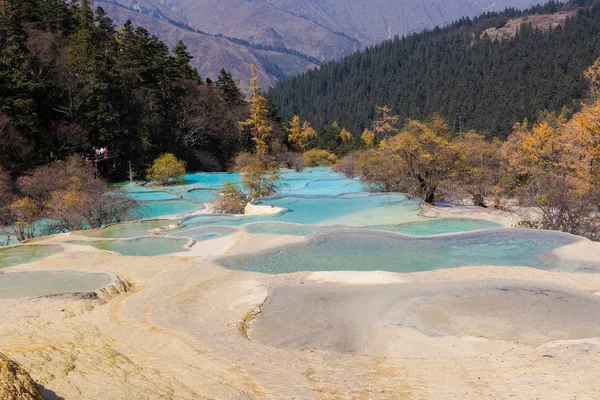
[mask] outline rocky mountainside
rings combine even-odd
[[[321,62],[340,58],[353,52],[391,37],[420,31],[424,29],[445,25],[461,17],[478,15],[485,12],[502,10],[507,7],[526,8],[544,0],[178,0],[96,0],[118,24],[130,18],[134,24],[144,26],[169,44],[179,39],[185,40],[195,58],[194,62],[204,76],[215,77],[221,67],[232,71],[235,78],[245,83],[249,76],[249,68],[243,67],[251,63],[257,64],[264,73],[264,85],[271,85],[275,82],[316,66]]]
[[[522,9],[542,2],[533,0],[389,0],[265,0],[279,8],[300,17],[305,18],[332,31],[341,33],[357,40],[364,45],[374,44],[394,36],[417,32],[436,26],[444,26],[464,16],[473,17],[489,11],[502,11],[506,8],[511,7]]]

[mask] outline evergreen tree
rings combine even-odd
[[[226,103],[231,107],[235,107],[240,105],[244,103],[245,96],[238,87],[229,72],[225,71],[225,69],[221,69],[219,77],[215,85],[218,91],[223,97]]]
[[[196,68],[192,68],[190,65],[190,62],[193,58],[187,50],[187,46],[182,41],[178,41],[173,51],[174,55],[174,61],[175,67],[179,74],[182,78],[194,81],[199,84],[203,83],[201,78]]]
[[[475,19],[464,18],[446,27],[392,39],[337,61],[332,62],[276,85],[269,93],[282,115],[287,118],[298,115],[315,126],[331,125],[335,120],[352,132],[361,132],[377,120],[376,106],[388,105],[390,114],[398,115],[399,126],[409,118],[424,119],[434,113],[439,113],[449,121],[454,132],[476,129],[492,136],[507,137],[514,123],[527,118],[535,122],[541,111],[578,107],[578,100],[584,98],[588,90],[582,73],[600,54],[600,3],[596,0],[577,0],[561,6],[554,2],[524,11],[510,9],[502,13],[490,13]],[[563,11],[573,10],[573,15],[562,22],[543,29],[534,29],[528,22],[522,25],[514,37],[502,39],[491,38],[494,28],[502,28],[511,18],[554,12],[559,8]]]
[[[121,155],[109,163],[102,163],[101,172],[123,177],[129,169],[129,162],[141,174],[160,153],[171,152],[183,159],[194,169],[221,170],[226,166],[231,156],[247,148],[248,143],[241,134],[238,122],[246,118],[248,109],[245,104],[229,105],[215,88],[202,84],[202,80],[190,63],[192,58],[182,41],[171,52],[165,44],[142,27],[136,27],[129,21],[116,30],[102,8],[94,8],[91,0],[68,2],[64,0],[0,0],[0,140],[4,145],[0,147],[0,167],[16,175],[29,168],[78,153],[82,155],[94,146],[107,146]]]

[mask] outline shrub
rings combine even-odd
[[[248,198],[240,188],[236,187],[233,183],[227,182],[223,188],[219,193],[220,199],[215,202],[215,211],[220,213],[237,214],[242,214],[248,202]]]
[[[13,230],[16,237],[21,241],[32,238],[35,236],[34,226],[41,214],[41,210],[33,200],[27,197],[26,197],[13,201],[10,206],[10,212],[13,218]]]
[[[263,197],[271,196],[276,193],[278,183],[281,179],[281,175],[278,169],[277,164],[273,161],[266,160],[257,153],[253,162],[243,167],[240,171],[242,180],[241,181],[243,187],[249,202],[250,201]]]
[[[185,162],[177,159],[172,153],[166,153],[159,156],[154,162],[151,168],[147,169],[147,178],[152,181],[158,182],[160,185],[177,184],[183,182],[186,171]]]
[[[301,172],[304,168],[304,159],[302,153],[290,152],[282,152],[277,155],[277,162],[280,167],[285,168],[292,169],[297,172]]]
[[[237,154],[234,159],[233,168],[235,171],[239,171],[248,165],[252,164],[254,162],[256,155],[252,153],[248,152],[242,152],[238,154]]]
[[[65,161],[58,161],[36,169],[31,174],[19,178],[17,186],[22,197],[12,203],[7,223],[21,241],[39,233],[48,234],[98,227],[127,220],[138,219],[143,216],[138,202],[118,190],[109,190],[105,181],[95,177],[95,171],[92,165],[78,157],[73,156]],[[41,218],[47,218],[48,222],[41,232],[36,232],[33,228],[40,225],[34,223]]]
[[[333,167],[334,171],[344,174],[348,178],[353,178],[358,175],[355,169],[355,164],[359,158],[360,152],[352,152],[337,162]]]
[[[227,183],[220,193],[220,198],[215,204],[217,212],[236,214],[243,213],[245,207],[250,201],[263,197],[270,196],[276,193],[278,184],[281,179],[281,175],[275,158],[265,153],[248,153],[244,152],[239,154],[234,161],[234,164],[239,171],[241,176],[242,190],[231,183]]]
[[[335,164],[338,160],[337,156],[325,150],[316,149],[312,149],[304,153],[304,164],[306,167],[331,166]]]
[[[411,179],[407,179],[403,163],[395,155],[385,151],[370,150],[359,153],[356,161],[354,165],[354,172],[360,177],[362,182],[367,184],[370,191],[397,192],[408,192],[413,183]]]

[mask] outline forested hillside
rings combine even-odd
[[[343,61],[329,63],[278,85],[269,92],[284,118],[296,115],[309,120],[314,127],[335,122],[357,135],[370,126],[375,117],[376,106],[388,106],[404,120],[408,117],[422,119],[436,112],[450,121],[453,131],[476,129],[490,136],[506,137],[515,123],[525,119],[536,120],[542,110],[569,111],[563,108],[575,109],[587,90],[583,74],[586,69],[600,54],[600,3],[581,0],[565,5],[559,5],[553,2],[522,12],[511,10],[501,13],[491,13],[475,19],[464,18],[448,27],[394,39],[347,57]],[[545,28],[534,28],[528,23],[522,24],[513,38],[493,41],[484,33],[486,29],[506,26],[511,20],[525,15],[573,12],[573,8],[578,8],[571,18],[557,15],[557,21],[563,21]]]
[[[262,79],[269,87],[275,82],[305,71],[324,61],[337,60],[349,54],[397,35],[408,34],[437,26],[444,26],[462,17],[474,17],[488,11],[501,11],[508,7],[523,9],[545,0],[312,0],[168,0],[97,0],[113,20],[120,21],[131,19],[134,24],[144,26],[153,34],[168,43],[175,36],[181,36],[187,31],[185,40],[194,56],[198,55],[195,66],[204,74],[212,77],[215,72],[209,61],[216,58],[223,62],[220,66],[232,71],[234,79],[245,82],[251,77],[245,70],[237,69],[233,58],[259,58],[254,62],[262,71]],[[215,40],[219,41],[220,47],[208,45]]]
[[[124,5],[111,0],[96,0],[95,4],[102,7],[114,22],[116,26],[124,25],[125,21],[130,20],[134,26],[142,26],[172,48],[179,39],[185,42],[192,56],[191,65],[198,69],[202,76],[217,79],[221,67],[229,71],[244,91],[248,91],[247,84],[251,77],[250,64],[254,64],[261,70],[261,79],[269,88],[279,80],[304,72],[319,65],[320,61],[279,46],[253,45],[245,41],[216,34],[209,34],[199,29],[192,28],[185,23],[162,15],[144,8]]]
[[[248,147],[249,141],[240,130],[238,122],[246,118],[248,109],[241,93],[229,73],[222,71],[217,81],[207,83],[190,64],[192,58],[183,42],[175,42],[171,48],[144,29],[126,23],[117,29],[101,7],[94,10],[90,0],[75,2],[62,0],[5,0],[0,3],[0,168],[9,171],[13,177],[41,165],[73,155],[87,156],[96,147],[107,148],[114,160],[102,163],[104,176],[126,177],[130,166],[143,177],[143,172],[159,154],[170,152],[185,160],[189,168],[195,170],[222,170],[233,155]]]

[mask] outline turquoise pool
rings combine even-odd
[[[185,200],[186,199],[195,201],[200,202],[206,202],[213,201],[218,199],[218,190],[208,189],[195,189],[181,194]]]
[[[27,272],[7,273],[0,273],[0,299],[9,299],[73,293],[89,293],[110,285],[111,279],[108,275],[99,273],[89,273],[77,271],[25,271]]]
[[[598,271],[600,266],[560,260],[549,255],[550,250],[582,240],[583,239],[563,233],[512,229],[498,229],[459,234],[428,237],[413,237],[390,233],[370,231],[350,231],[320,234],[310,239],[308,243],[284,247],[249,255],[222,258],[216,262],[227,268],[232,269],[275,274],[302,271],[336,271],[340,270],[367,271],[380,270],[396,272],[413,272],[465,266],[477,266],[484,265],[507,266],[518,265],[552,270],[575,271]]]
[[[163,187],[157,186],[143,186],[130,183],[126,183],[115,185],[126,191],[131,197],[143,201],[156,201],[177,199],[180,195],[185,199],[201,202],[214,201],[218,195],[218,190],[228,182],[232,182],[239,185],[241,179],[240,174],[235,172],[209,173],[186,173],[184,184]],[[357,179],[350,179],[341,174],[335,172],[329,168],[309,168],[300,173],[288,170],[282,170],[282,180],[279,185],[279,193],[286,195],[294,194],[307,195],[331,195],[360,192],[365,188]]]
[[[6,248],[0,248],[0,269],[36,261],[45,258],[63,251],[62,247],[54,245],[20,245]]]
[[[152,230],[167,227],[165,226],[176,225],[179,221],[171,220],[146,220],[146,221],[116,224],[100,229],[87,230],[74,232],[74,234],[88,237],[105,238],[132,238],[140,236],[150,235]]]
[[[184,237],[191,238],[197,242],[200,242],[215,239],[229,235],[237,232],[237,229],[229,227],[221,226],[208,226],[204,227],[194,228],[191,229],[167,235],[170,237]]]
[[[147,218],[155,218],[187,214],[202,209],[203,205],[200,203],[182,199],[178,199],[174,200],[152,201],[146,201],[142,202],[143,207]]]
[[[104,250],[116,252],[126,256],[156,256],[189,251],[185,247],[189,240],[184,238],[173,238],[158,236],[156,237],[142,237],[137,239],[123,240],[108,240],[86,241],[69,241],[68,244],[91,246],[100,250]]]
[[[179,195],[170,192],[155,190],[150,191],[134,192],[128,193],[128,196],[137,200],[144,201],[174,200],[179,198]]]
[[[262,216],[200,215],[183,219],[183,229],[205,225],[240,226],[248,223],[259,222],[286,222],[300,224],[339,225],[354,226],[365,226],[391,224],[396,224],[427,220],[419,215],[421,203],[417,200],[412,200],[401,194],[379,194],[355,193],[333,196],[306,196],[296,195],[263,199],[260,204],[276,206],[287,210],[279,214]]]
[[[467,219],[453,219],[447,218],[405,223],[396,225],[387,225],[365,226],[364,229],[403,233],[404,234],[418,236],[429,236],[450,233],[467,232],[476,230],[501,228],[501,225],[493,222],[481,220]],[[245,230],[250,233],[259,233],[300,236],[306,236],[317,233],[338,230],[345,230],[352,229],[352,227],[340,225],[327,226],[319,225],[309,225],[279,222],[258,222],[249,224],[244,226]]]

